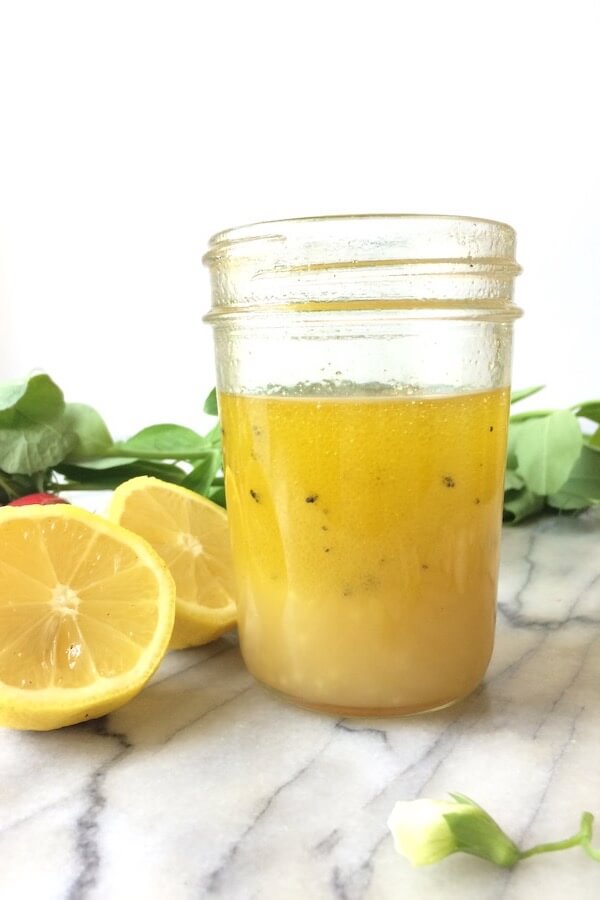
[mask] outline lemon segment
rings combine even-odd
[[[172,632],[175,612],[175,588],[165,563],[142,538],[93,514],[73,506],[52,505],[0,508],[0,725],[24,729],[49,730],[105,715],[128,701],[139,692],[161,662]]]
[[[236,625],[235,587],[227,515],[222,508],[188,489],[142,475],[124,483],[114,491],[109,509],[111,519],[146,539],[166,563],[175,581],[177,598],[175,624],[170,644],[171,650],[204,644],[222,635]]]

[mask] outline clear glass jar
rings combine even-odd
[[[301,704],[346,715],[406,714],[443,707],[472,692],[486,672],[493,644],[510,381],[512,324],[520,312],[513,303],[515,233],[508,225],[486,220],[439,216],[384,215],[303,219],[264,223],[230,230],[213,237],[205,259],[212,276],[213,307],[206,319],[214,326],[218,392],[224,439],[226,491],[239,596],[239,630],[243,656],[250,671],[264,684]]]

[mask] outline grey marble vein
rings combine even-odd
[[[113,757],[94,771],[85,790],[87,804],[83,813],[76,822],[76,834],[75,839],[79,870],[76,878],[68,892],[68,900],[84,900],[95,885],[101,862],[98,841],[101,815],[107,803],[107,798],[104,792],[104,784],[107,773],[124,755],[132,749],[132,745],[124,734],[109,731],[106,718],[98,720],[95,733],[116,743],[117,749]]]
[[[291,785],[296,783],[303,776],[319,757],[323,751],[332,742],[332,736],[305,762],[285,780],[280,784],[267,796],[257,812],[243,832],[228,849],[222,862],[209,874],[206,884],[204,893],[210,895],[221,892],[223,883],[227,876],[228,870],[238,853],[242,844],[268,813],[274,802],[281,793]]]

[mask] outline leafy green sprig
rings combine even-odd
[[[545,510],[564,513],[576,513],[600,503],[600,401],[588,401],[563,410],[540,409],[513,414],[510,419],[504,503],[504,521],[514,524]],[[513,392],[511,400],[513,404],[542,391],[543,385]],[[581,427],[587,423],[590,427],[591,433]]]
[[[191,489],[224,506],[225,502],[223,479],[219,474],[222,463],[220,432],[218,424],[206,435],[202,436],[191,429],[175,424],[157,424],[144,429],[125,441],[114,441],[105,422],[97,411],[88,405],[65,402],[62,390],[45,374],[37,374],[24,381],[0,384],[0,504],[30,493],[44,491],[54,492],[113,489],[126,480],[139,475],[150,475]],[[203,408],[207,414],[217,416],[216,393],[212,390]]]

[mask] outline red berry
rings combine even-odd
[[[68,504],[67,500],[61,498],[54,494],[48,493],[34,493],[15,499],[6,505],[11,506],[42,505],[61,504]]]

